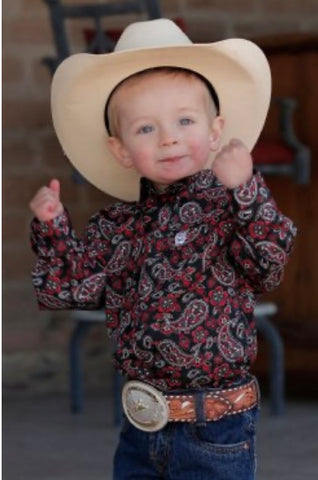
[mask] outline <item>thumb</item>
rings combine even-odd
[[[60,192],[60,184],[59,180],[55,179],[52,179],[49,184],[49,188],[55,193],[56,193],[59,198]]]

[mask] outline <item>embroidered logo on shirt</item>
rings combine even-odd
[[[175,245],[178,246],[183,245],[185,242],[187,238],[187,232],[185,231],[180,231],[182,232],[178,232],[175,236]]]

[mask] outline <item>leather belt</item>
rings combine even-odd
[[[205,390],[182,394],[172,393],[164,394],[153,387],[142,382],[136,381],[130,381],[125,384],[122,396],[124,412],[131,423],[141,430],[153,432],[161,429],[169,422],[186,422],[209,421],[216,421],[227,415],[234,415],[251,409],[259,403],[259,393],[257,381],[254,379],[248,383],[237,387],[220,390]],[[199,417],[203,411],[203,418]]]

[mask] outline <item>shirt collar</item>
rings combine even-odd
[[[214,186],[220,185],[217,180],[211,169],[207,169],[199,172],[191,176],[182,179],[172,184],[168,185],[166,189],[162,191],[158,191],[155,187],[152,181],[144,177],[141,178],[140,183],[140,203],[151,197],[169,196],[173,196],[179,193],[184,190],[190,190],[193,192],[205,189]]]

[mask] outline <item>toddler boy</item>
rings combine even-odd
[[[35,217],[32,224],[32,245],[38,258],[32,274],[40,308],[53,309],[105,309],[107,330],[116,343],[114,365],[128,378],[123,393],[123,404],[126,416],[114,462],[114,479],[253,480],[255,471],[255,424],[259,403],[257,383],[249,372],[257,354],[256,333],[253,309],[258,296],[278,286],[291,251],[296,231],[293,223],[279,211],[261,175],[254,171],[250,152],[263,126],[270,97],[270,77],[267,63],[262,53],[253,43],[242,40],[230,40],[210,45],[195,45],[168,19],[132,24],[125,30],[114,53],[99,56],[83,54],[72,56],[60,66],[53,81],[52,106],[54,125],[63,148],[76,167],[95,185],[123,200],[103,209],[91,219],[83,239],[77,238],[60,198],[60,183],[55,179],[37,192],[30,205]]]

